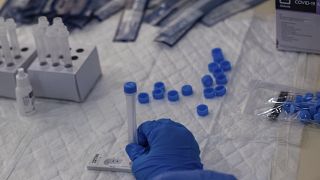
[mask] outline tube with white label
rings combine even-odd
[[[138,143],[137,133],[136,116],[136,97],[137,87],[135,82],[128,82],[124,84],[124,90],[126,97],[127,112],[128,124],[128,142],[131,143]]]

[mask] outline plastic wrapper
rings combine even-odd
[[[311,125],[320,126],[320,92],[311,92],[294,88],[268,83],[257,81],[251,83],[252,91],[248,99],[246,108],[244,112],[261,117],[258,119],[266,119],[270,121],[278,121],[283,122],[290,121],[304,124],[305,125]]]
[[[114,14],[118,12],[123,9],[125,4],[125,0],[112,0],[104,5],[95,12],[94,11],[94,15],[97,19],[101,21],[106,19],[110,17]]]
[[[121,41],[125,42],[130,41],[135,41],[138,35],[142,21],[146,7],[147,7],[148,0],[127,0],[126,2],[125,9],[122,14],[121,19],[118,26],[115,37],[114,36],[114,41]]]
[[[232,0],[228,1],[212,11],[202,18],[201,22],[207,26],[212,26],[219,22],[224,20],[229,17],[238,13],[246,10],[260,4],[261,3],[267,1],[265,0]]]

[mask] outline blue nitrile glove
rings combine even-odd
[[[197,180],[197,177],[203,179],[203,177],[213,178],[231,180],[236,179],[232,176],[226,175],[208,171],[203,171],[203,166],[201,162],[199,146],[191,132],[182,125],[168,119],[163,119],[156,121],[148,121],[140,125],[138,129],[138,144],[133,143],[126,146],[126,150],[130,158],[133,162],[132,167],[132,172],[138,180],[161,179],[173,179],[178,180],[186,179],[188,176],[193,179]]]

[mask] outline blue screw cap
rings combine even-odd
[[[197,106],[197,114],[202,117],[204,117],[208,115],[209,113],[208,106],[204,104],[201,104]]]
[[[174,102],[179,101],[179,95],[178,91],[174,90],[170,90],[172,91],[169,91],[167,95],[168,97],[168,99],[170,102]]]
[[[212,50],[212,55],[214,62],[220,63],[220,62],[224,60],[224,56],[221,48],[215,48],[213,49]]]
[[[191,85],[184,85],[183,87],[182,85],[181,91],[183,96],[191,96],[193,93],[193,89]]]
[[[166,91],[165,84],[163,82],[159,81],[160,82],[156,82],[154,85],[154,90],[159,89],[161,89],[164,93]]]
[[[220,69],[220,67],[218,63],[213,62],[208,64],[208,68],[209,72],[213,73],[218,69]]]
[[[206,99],[213,99],[216,95],[215,89],[213,88],[206,88],[203,90],[204,96]]]
[[[229,82],[228,81],[227,77],[223,74],[219,75],[216,77],[216,84],[221,85],[225,85]]]
[[[232,67],[230,62],[226,60],[225,60],[221,62],[220,65],[224,72],[225,71],[226,72],[231,71]]]
[[[160,100],[164,98],[164,91],[161,89],[156,89],[152,91],[153,98],[156,100]]]
[[[303,97],[303,101],[306,102],[311,101],[313,99],[314,95],[313,93],[306,93]]]
[[[225,87],[226,86],[219,85],[221,86],[217,86],[215,89],[215,91],[216,95],[220,97],[225,95],[227,91]]]
[[[124,92],[127,94],[133,94],[137,92],[137,86],[135,82],[126,82],[124,85]]]
[[[285,102],[283,106],[283,109],[289,114],[295,114],[293,113],[297,112],[297,108],[295,104],[291,102]]]
[[[209,75],[204,75],[201,79],[201,81],[204,87],[211,87],[213,84],[213,80],[211,76]]]
[[[303,96],[301,95],[296,95],[295,99],[295,103],[299,103],[303,102]]]
[[[149,98],[149,94],[144,92],[140,93],[138,96],[138,100],[140,104],[147,104],[150,102]]]
[[[224,71],[220,68],[216,69],[215,69],[213,73],[214,77],[221,76],[219,75],[224,75]]]
[[[308,110],[301,110],[298,114],[298,115],[300,122],[304,123],[304,124],[308,123],[311,119],[311,115]]]
[[[312,118],[317,112],[317,107],[314,105],[309,107],[309,112]]]
[[[320,113],[318,113],[314,115],[314,120],[318,123],[320,123]]]

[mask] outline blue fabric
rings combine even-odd
[[[132,172],[138,180],[154,179],[157,175],[164,175],[156,178],[186,179],[189,174],[192,177],[207,177],[212,179],[214,177],[222,179],[230,176],[222,174],[206,171],[202,171],[203,167],[200,157],[200,150],[197,142],[191,132],[181,124],[175,122],[169,119],[163,119],[156,121],[148,121],[140,125],[137,131],[139,144],[132,143],[127,145],[126,150],[129,157],[133,162],[132,167]],[[167,173],[172,171],[172,173],[166,175],[163,173]],[[188,175],[184,175],[187,170]]]
[[[168,172],[160,175],[154,178],[154,180],[236,180],[236,178],[232,175],[225,174],[212,171],[198,170],[194,170],[190,171],[178,171]]]

